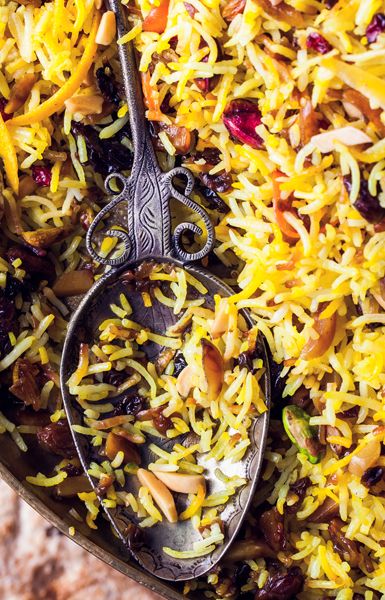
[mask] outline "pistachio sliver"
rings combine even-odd
[[[290,405],[283,408],[282,419],[285,430],[289,438],[302,454],[306,456],[311,463],[316,464],[320,459],[320,452],[321,448],[317,436],[315,428],[310,425],[310,416],[302,409],[295,405]]]

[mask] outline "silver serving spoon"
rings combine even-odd
[[[118,45],[126,98],[128,103],[134,153],[134,160],[130,177],[117,173],[110,175],[105,182],[106,189],[115,197],[98,213],[87,234],[87,248],[92,258],[110,268],[88,292],[76,310],[70,322],[63,350],[60,373],[63,399],[68,419],[71,425],[82,423],[82,416],[75,398],[70,393],[66,382],[77,367],[80,342],[93,344],[97,337],[98,325],[110,314],[110,305],[118,300],[120,294],[127,291],[124,273],[147,261],[170,263],[189,272],[207,288],[206,305],[213,307],[213,295],[229,296],[233,291],[210,273],[194,264],[209,253],[214,243],[214,230],[206,210],[189,198],[195,180],[188,169],[177,167],[166,173],[160,170],[153,148],[145,118],[140,81],[138,76],[133,45]],[[144,568],[160,578],[172,581],[193,579],[211,570],[228,549],[240,528],[254,493],[261,467],[268,428],[268,411],[254,420],[250,434],[251,444],[243,460],[231,466],[227,473],[244,477],[249,482],[233,496],[221,514],[225,527],[225,541],[210,554],[199,558],[183,560],[172,558],[161,550],[165,546],[180,550],[190,549],[201,537],[189,520],[172,524],[165,521],[143,531],[143,539],[138,546],[132,542],[132,525],[137,523],[131,511],[123,506],[105,510],[120,539]],[[118,223],[119,229],[109,229],[105,235],[119,238],[124,244],[125,250],[119,258],[106,258],[98,254],[94,246],[101,239],[96,230],[101,221],[121,202],[127,205],[127,231],[122,230],[123,223]],[[200,251],[191,254],[182,248],[182,234],[188,230],[199,235],[203,232],[193,223],[181,223],[172,231],[169,203],[172,197],[200,215],[207,230],[207,241]],[[133,292],[129,297],[133,312],[131,319],[161,334],[178,319],[171,309],[159,303],[148,308],[144,308],[141,294]],[[96,453],[85,436],[72,432],[82,466],[86,472]],[[270,384],[268,360],[265,344],[262,338],[258,341],[259,356],[263,359],[266,370],[262,383],[268,407],[270,403]],[[215,475],[216,463],[212,460],[206,466],[205,479],[210,493],[217,491],[224,486]],[[118,38],[127,33],[120,0],[109,0],[110,7],[116,14]],[[143,466],[149,464],[155,458],[145,443],[140,449]],[[176,189],[173,183],[175,176],[186,180],[184,195]],[[136,477],[129,477],[126,489],[137,493]],[[149,345],[148,358],[152,360],[161,348]],[[156,439],[156,444],[170,450],[170,439]],[[95,492],[99,481],[86,473]],[[250,328],[253,322],[248,313],[242,312]],[[116,192],[116,181],[121,185],[121,191]]]

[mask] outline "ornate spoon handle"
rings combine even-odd
[[[166,173],[161,171],[154,151],[146,121],[140,79],[136,62],[133,42],[126,44],[118,44],[118,48],[129,115],[134,151],[134,159],[131,174],[128,178],[119,173],[111,174],[106,181],[106,189],[116,196],[99,213],[88,231],[87,238],[87,248],[92,257],[99,262],[114,267],[125,263],[153,257],[174,257],[186,263],[199,260],[209,253],[215,243],[214,228],[206,211],[189,197],[194,185],[194,177],[188,169],[179,166]],[[111,259],[100,256],[94,248],[93,240],[95,231],[101,220],[118,204],[127,201],[128,232],[118,229],[109,229],[105,234],[120,238],[124,243],[126,251],[117,259]],[[170,198],[175,198],[200,216],[204,223],[207,233],[207,238],[203,248],[196,253],[189,253],[182,247],[181,236],[187,229],[195,234],[202,235],[202,230],[198,225],[188,222],[179,224],[171,234],[171,218],[169,204]],[[118,40],[126,33],[125,21],[120,0],[109,0],[110,7],[116,15]],[[175,176],[183,177],[186,181],[184,194],[177,190],[172,182]],[[120,181],[122,189],[117,195],[110,186],[112,179]]]

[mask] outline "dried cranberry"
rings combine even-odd
[[[182,353],[178,353],[175,358],[174,361],[174,372],[172,376],[177,377],[187,365],[187,363]]]
[[[263,140],[255,131],[256,127],[261,124],[261,114],[256,104],[249,100],[241,99],[237,99],[231,101],[227,106],[223,114],[223,122],[233,138],[252,147],[257,149],[263,147]]]
[[[120,98],[115,78],[111,68],[108,64],[104,66],[97,69],[95,73],[98,87],[104,99],[108,102],[110,102],[118,106],[120,102]]]
[[[361,179],[359,194],[357,199],[354,203],[354,206],[364,219],[366,219],[370,224],[378,223],[384,219],[385,219],[385,209],[380,204],[378,197],[374,196],[369,192],[368,183],[362,176]],[[351,189],[351,180],[349,176],[345,176],[343,179],[345,187],[350,194]]]
[[[197,11],[197,10],[193,5],[188,2],[184,2],[184,5],[186,10],[191,18],[194,18]]]
[[[69,426],[67,420],[61,420],[55,423],[51,423],[38,431],[37,436],[39,443],[44,449],[55,454],[68,458],[72,458],[76,455],[76,451]]]
[[[369,43],[372,43],[376,41],[379,34],[385,32],[385,14],[381,13],[376,13],[373,17],[371,21],[366,30],[366,36]]]
[[[0,98],[0,113],[2,117],[4,122],[5,122],[12,118],[12,117],[14,115],[5,113],[5,107],[8,103],[8,101],[4,98]]]
[[[325,54],[332,50],[332,46],[320,33],[313,32],[308,35],[306,42],[307,49],[313,50],[318,53]]]
[[[383,477],[385,471],[383,467],[376,466],[367,469],[364,473],[361,478],[361,483],[365,486],[369,488],[373,486],[379,482]]]
[[[299,567],[293,567],[284,572],[279,572],[270,575],[264,587],[256,593],[254,600],[291,600],[296,597],[296,595],[302,591],[304,583],[304,577]]]
[[[51,182],[52,176],[50,168],[44,166],[38,165],[34,165],[32,168],[32,177],[36,184],[42,187],[46,187],[50,186]]]

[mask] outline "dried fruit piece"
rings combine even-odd
[[[353,540],[348,539],[343,533],[342,528],[347,525],[339,518],[333,518],[329,524],[328,531],[335,550],[339,555],[343,561],[347,561],[352,568],[357,568],[360,562],[360,552],[359,545]]]
[[[256,104],[250,100],[244,99],[235,99],[228,104],[223,114],[223,122],[230,133],[236,140],[249,145],[253,148],[260,149],[263,145],[263,140],[255,131],[256,127],[261,124],[261,114]]]
[[[363,474],[361,478],[361,483],[369,488],[375,485],[380,482],[383,478],[385,471],[383,467],[378,466],[376,467],[371,467],[366,470]]]
[[[307,489],[312,485],[311,481],[309,477],[304,477],[299,479],[294,483],[290,485],[289,492],[286,503],[285,508],[286,512],[291,513],[295,513],[300,507],[306,495]],[[294,502],[290,502],[290,500],[293,500],[293,497],[297,498]]]
[[[9,100],[4,109],[5,115],[11,115],[24,105],[37,79],[35,74],[26,74],[14,84],[11,90],[10,96]]]
[[[63,498],[76,497],[78,493],[87,492],[92,492],[92,487],[86,475],[77,475],[79,476],[68,477],[55,487],[55,491],[58,496]]]
[[[283,409],[282,418],[283,424],[286,432],[291,441],[295,444],[299,451],[307,457],[310,462],[314,464],[319,462],[321,449],[320,444],[317,438],[317,433],[314,427],[309,424],[310,416],[304,411],[297,406],[293,405],[289,405]]]
[[[307,37],[306,44],[307,48],[315,51],[321,54],[325,54],[332,50],[331,44],[320,34],[316,32],[311,32]]]
[[[199,490],[199,486],[205,486],[205,478],[201,475],[192,475],[180,473],[165,472],[159,471],[154,471],[154,473],[158,479],[164,483],[171,491],[188,494],[197,494]]]
[[[373,17],[366,30],[366,36],[369,43],[376,42],[379,35],[385,31],[385,14],[381,13],[376,13]]]
[[[299,567],[292,567],[286,571],[270,574],[263,588],[257,591],[253,600],[292,600],[292,598],[296,598],[298,593],[302,591],[304,583],[304,577]]]
[[[36,412],[41,408],[41,396],[37,381],[39,370],[37,366],[33,364],[27,359],[23,358],[18,358],[13,367],[12,376],[13,382],[10,391],[16,397],[24,402],[26,406],[31,405]]]
[[[330,519],[339,515],[339,505],[332,499],[327,497],[321,506],[318,507],[308,518],[309,521],[313,523],[329,523]]]
[[[284,550],[287,546],[287,541],[284,524],[284,517],[278,511],[276,507],[274,507],[262,513],[259,520],[259,525],[265,539],[271,548],[277,553]]]
[[[221,392],[224,380],[224,363],[222,355],[216,346],[206,339],[201,339],[202,351],[202,362],[207,384],[207,398],[209,402],[216,400],[220,393]]]
[[[37,438],[41,446],[50,452],[66,458],[73,458],[77,454],[69,426],[67,421],[63,419],[55,423],[51,423],[41,429],[37,433]]]
[[[25,241],[30,245],[37,248],[50,248],[54,244],[59,242],[69,236],[72,231],[72,228],[66,227],[50,227],[46,228],[40,228],[33,231],[26,231],[22,232],[22,236]]]
[[[368,183],[363,177],[361,177],[360,184],[360,188],[357,200],[354,202],[354,206],[364,219],[373,224],[381,222],[385,217],[385,208],[381,206],[378,197],[374,196],[369,192]],[[349,194],[351,190],[351,179],[346,175],[343,180]]]
[[[52,287],[53,290],[56,296],[61,297],[66,297],[83,294],[87,293],[92,286],[94,281],[92,273],[89,269],[84,269],[82,270],[65,272],[58,277]]]
[[[109,432],[106,440],[105,451],[106,455],[110,460],[114,460],[119,451],[123,452],[124,456],[124,463],[131,463],[140,464],[141,460],[140,456],[136,449],[125,437],[116,434],[112,432]]]
[[[313,329],[318,333],[318,338],[314,339],[310,338],[303,348],[300,355],[303,360],[310,360],[322,356],[330,347],[333,341],[336,329],[337,319],[336,313],[329,317],[322,319],[318,317],[324,308],[323,305],[318,312],[314,316],[314,320]]]
[[[276,554],[272,550],[270,546],[262,539],[249,538],[243,540],[235,541],[232,545],[230,549],[226,554],[225,558],[226,562],[234,563],[239,561],[250,560],[254,560],[258,558],[275,558]]]
[[[111,67],[107,64],[97,69],[95,73],[97,85],[104,99],[108,102],[110,102],[118,106],[120,102],[120,98],[115,78]]]
[[[32,166],[32,177],[36,184],[42,187],[49,187],[51,183],[52,176],[50,168],[43,166],[37,165]]]
[[[167,487],[152,473],[144,469],[138,469],[137,475],[139,480],[142,485],[148,488],[153,498],[169,522],[173,523],[177,522],[178,518],[174,500],[172,495]]]
[[[243,12],[246,4],[246,0],[228,0],[228,1],[222,11],[222,15],[224,19],[228,21],[232,21],[237,15]]]

